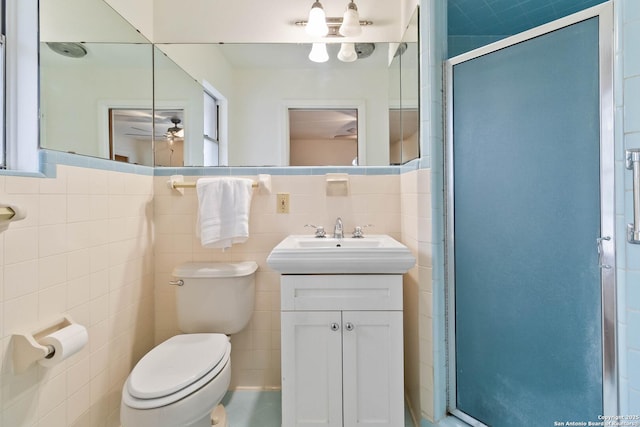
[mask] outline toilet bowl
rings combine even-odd
[[[201,427],[211,427],[210,414],[226,393],[230,380],[230,355],[231,347],[227,335],[211,333],[212,334],[186,334],[174,336],[156,347],[141,359],[132,371],[123,388],[121,408],[121,421],[123,426],[154,427],[175,427],[180,426]]]
[[[173,274],[182,283],[177,289],[177,306],[181,329],[186,333],[172,337],[155,347],[137,363],[123,386],[120,418],[122,427],[212,427],[211,414],[227,392],[231,374],[231,345],[227,334],[235,333],[245,327],[253,313],[256,263],[252,262],[230,264],[192,263],[177,267]],[[215,411],[222,414],[222,421],[215,427],[227,427],[224,411],[219,408]]]

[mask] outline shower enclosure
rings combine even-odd
[[[553,426],[557,422],[596,422],[604,414],[617,414],[615,343],[615,284],[613,172],[613,116],[611,58],[611,7],[605,4],[448,61],[447,225],[449,380],[449,412],[472,425],[508,426],[517,425]]]

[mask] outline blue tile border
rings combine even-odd
[[[81,167],[94,169],[121,172],[141,175],[154,176],[154,168],[147,166],[130,164],[99,158],[63,152],[59,152],[51,150],[42,149],[39,151],[40,169],[43,175],[47,177],[56,177],[56,166],[61,165]]]
[[[330,173],[345,173],[351,175],[399,175],[420,169],[430,169],[430,157],[425,157],[413,160],[403,165],[383,166],[339,166],[306,167],[300,166],[276,167],[261,166],[251,167],[232,166],[228,167],[155,167],[136,165],[70,153],[41,149],[39,153],[40,165],[40,172],[0,171],[0,175],[13,175],[43,177],[56,177],[56,165],[64,165],[152,176],[169,176],[173,175],[194,176],[235,176],[264,174],[290,176],[323,175]]]
[[[154,168],[154,176],[162,176],[180,175],[187,176],[227,176],[250,175],[266,174],[288,176],[320,175],[324,175],[328,173],[345,173],[351,175],[397,175],[423,168],[428,168],[428,161],[416,160],[401,166],[368,166],[346,167],[334,167],[330,166],[322,167],[302,167],[298,166],[280,167],[234,167],[186,167],[174,168],[160,167]]]

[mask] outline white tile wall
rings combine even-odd
[[[58,166],[56,179],[0,176],[0,202],[15,203],[27,208],[27,218],[10,226],[0,237],[0,355],[2,362],[0,373],[0,425],[10,427],[35,426],[118,426],[120,390],[133,364],[154,345],[153,250],[153,177],[65,166]],[[89,329],[89,344],[81,351],[54,368],[46,369],[35,365],[22,375],[13,373],[11,359],[11,335],[16,332],[34,330],[66,313]]]
[[[197,204],[195,190],[186,188],[184,196],[166,187],[167,177],[155,177],[155,224],[157,236],[155,269],[156,303],[156,342],[160,342],[178,332],[173,288],[167,285],[172,269],[181,262],[196,261],[231,261],[254,260],[258,263],[255,312],[248,328],[232,337],[232,388],[280,388],[280,308],[279,275],[267,266],[266,259],[272,248],[288,234],[307,234],[313,232],[303,225],[310,223],[322,225],[330,231],[338,216],[342,217],[346,230],[352,230],[355,225],[374,224],[374,228],[365,230],[371,233],[386,233],[400,239],[401,232],[400,195],[400,175],[365,176],[351,175],[350,180],[350,193],[348,197],[330,197],[325,195],[325,176],[272,176],[272,194],[265,195],[256,190],[253,197],[250,219],[250,237],[247,243],[236,245],[226,252],[216,249],[203,249],[195,235],[195,219]],[[290,193],[290,214],[276,214],[276,193]]]
[[[59,165],[56,179],[0,177],[0,202],[12,202],[28,207],[28,219],[14,224],[0,236],[0,353],[0,426],[118,426],[120,390],[134,363],[155,344],[177,333],[173,288],[167,285],[173,267],[185,261],[228,261],[255,260],[258,264],[255,312],[248,328],[233,337],[233,388],[279,388],[280,380],[279,275],[266,266],[266,258],[273,247],[289,233],[311,233],[304,223],[324,224],[329,231],[337,216],[341,216],[348,231],[356,225],[375,224],[370,233],[387,233],[408,243],[421,262],[406,278],[406,330],[407,376],[412,400],[419,401],[419,370],[424,367],[418,353],[425,340],[417,323],[428,311],[430,296],[418,283],[431,264],[428,252],[429,223],[428,170],[401,175],[351,176],[349,197],[326,197],[324,176],[274,176],[272,194],[253,193],[249,241],[226,252],[202,248],[195,235],[196,190],[186,189],[184,197],[166,187],[166,178],[145,176]],[[36,365],[23,374],[14,374],[11,365],[11,333],[33,329],[66,312],[90,330],[88,347],[49,371]],[[276,196],[279,192],[290,193],[290,214],[275,214]]]
[[[617,166],[623,175],[616,185],[620,193],[626,193],[624,197],[620,197],[620,203],[617,208],[619,235],[618,239],[622,242],[618,250],[618,262],[620,267],[617,275],[619,299],[619,329],[618,334],[619,348],[620,396],[620,409],[622,414],[640,414],[640,338],[640,305],[638,299],[640,284],[640,247],[623,241],[620,236],[624,236],[624,227],[633,220],[631,190],[633,186],[631,172],[625,170],[621,160]],[[632,0],[621,0],[616,2],[618,15],[617,30],[619,39],[617,55],[619,72],[616,102],[620,132],[617,136],[616,146],[628,149],[640,148],[640,48],[637,42],[640,31],[640,2]]]
[[[431,290],[432,261],[431,256],[431,199],[430,170],[421,169],[401,175],[401,210],[402,242],[416,254],[417,261],[416,266],[405,275],[404,286],[404,326],[405,348],[405,388],[412,413],[415,419],[419,419],[421,412],[433,417],[433,374],[432,315],[432,304],[433,298]]]

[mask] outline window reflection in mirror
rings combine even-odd
[[[167,124],[171,125],[171,117],[156,118],[165,122],[155,124],[157,130],[155,144],[156,166],[219,166],[218,101],[212,94],[204,89],[202,84],[188,74],[157,46],[154,46],[154,107],[156,111],[178,110],[182,112],[180,127],[184,127],[185,131],[183,137],[175,141],[161,137],[166,132]]]
[[[289,118],[289,165],[294,166],[358,166],[358,109],[313,109],[289,108],[288,112]]]
[[[221,165],[221,151],[220,130],[219,126],[220,120],[220,109],[219,100],[212,94],[205,90],[203,94],[203,112],[204,118],[203,147],[203,166],[217,166]]]

